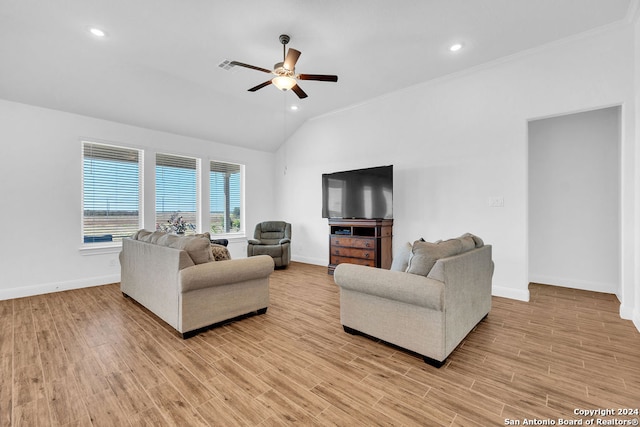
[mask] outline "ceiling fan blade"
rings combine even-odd
[[[297,78],[301,80],[313,80],[322,81],[337,82],[338,80],[338,76],[334,75],[309,74],[298,74]]]
[[[291,48],[290,48],[287,53],[286,57],[283,64],[284,68],[290,71],[294,71],[295,65],[298,59],[301,54],[301,52],[295,49]]]
[[[308,97],[308,96],[296,83],[291,89],[292,91],[296,93],[297,96],[301,99]]]
[[[272,70],[270,70],[263,68],[243,63],[236,61],[231,61],[229,64],[232,66],[239,66],[259,71],[272,74]]]
[[[253,92],[254,92],[258,90],[271,84],[272,82],[273,81],[269,80],[247,90]]]

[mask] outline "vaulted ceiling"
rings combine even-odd
[[[348,107],[394,91],[594,29],[623,22],[633,12],[634,0],[321,0],[244,0],[0,0],[0,98],[218,142],[274,152],[284,139],[310,118]],[[300,73],[339,75],[338,83],[310,81],[299,82],[309,97],[301,100],[292,92],[281,92],[271,85],[253,93],[246,90],[270,78],[267,74],[241,67],[226,70],[218,66],[225,60],[236,60],[269,69],[283,58],[282,46],[278,39],[280,34],[291,35],[289,46],[302,52],[295,69]],[[89,33],[90,26],[104,29],[107,37],[99,38]],[[449,46],[458,41],[463,49],[451,53]]]

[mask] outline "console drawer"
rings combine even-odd
[[[366,249],[361,249],[353,247],[337,247],[333,246],[331,251],[331,255],[334,255],[344,257],[350,257],[367,259],[371,259],[371,260],[375,259],[375,252],[371,249],[372,250]]]
[[[375,240],[371,238],[351,237],[331,236],[331,246],[338,246],[358,248],[368,248],[373,249],[375,246]]]

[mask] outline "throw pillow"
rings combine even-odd
[[[433,243],[422,241],[417,241],[413,243],[411,256],[406,272],[420,275],[427,276],[438,259],[444,258],[458,254],[462,251],[462,243],[458,238],[437,243]]]
[[[462,246],[462,252],[465,252],[473,249],[476,247],[476,243],[471,235],[467,233],[467,234],[463,235],[458,238],[461,242]]]
[[[222,245],[215,244],[211,244],[211,250],[214,262],[215,261],[227,260],[231,259],[230,254],[227,248]]]
[[[190,236],[183,237],[180,237],[172,242],[167,246],[178,249],[185,250],[191,258],[195,264],[200,264],[212,261],[213,257],[210,248],[210,241],[206,237]]]
[[[469,237],[474,240],[475,246],[476,248],[484,246],[484,243],[482,239],[481,238],[470,233],[466,233],[460,238]]]
[[[205,232],[200,234],[195,234],[195,236],[200,237],[205,237],[210,240],[211,240],[210,234],[209,232]]]
[[[408,266],[410,256],[412,248],[411,242],[406,242],[399,250],[397,254],[393,258],[390,270],[395,271],[406,271]]]
[[[158,238],[156,243],[161,246],[165,246],[169,247],[172,243],[181,238],[180,236],[174,235],[170,233],[165,233],[164,235]]]
[[[138,240],[145,242],[156,244],[157,244],[158,239],[164,235],[166,233],[159,231],[153,231],[155,232],[150,232],[144,233],[140,232],[138,236]]]
[[[143,229],[142,229],[138,231],[132,236],[132,240],[141,240],[146,236],[150,235],[153,232]]]

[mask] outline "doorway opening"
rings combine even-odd
[[[620,233],[621,203],[621,106],[528,121],[528,195],[529,278],[530,282],[608,293],[617,293],[620,281],[621,238]]]

